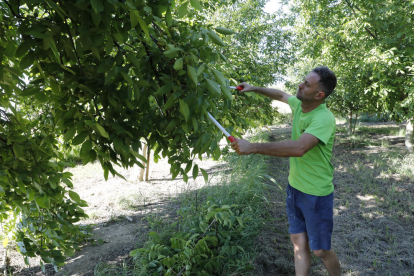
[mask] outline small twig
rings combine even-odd
[[[18,18],[24,18],[20,16],[18,11],[18,14],[15,13],[12,7],[8,2],[9,1],[5,0],[6,5],[9,7],[13,15]]]
[[[377,36],[372,33],[366,26],[365,29],[373,38],[377,39]]]
[[[65,17],[65,21],[67,28],[70,39],[71,40],[74,51],[77,58],[77,61],[80,68],[83,76],[85,76],[85,73],[84,73],[82,65],[81,65],[79,57],[77,53],[75,45],[73,39],[69,26],[66,20],[66,19]]]

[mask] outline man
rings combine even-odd
[[[291,107],[294,117],[292,129],[292,140],[274,143],[251,143],[246,140],[239,139],[231,143],[232,147],[239,155],[260,154],[282,157],[290,157],[290,171],[288,181],[286,205],[289,223],[289,231],[294,249],[295,271],[297,276],[303,276],[308,275],[311,262],[311,251],[322,260],[330,275],[334,276],[341,275],[340,264],[336,254],[331,250],[331,240],[333,225],[333,167],[330,161],[331,157],[336,127],[334,115],[325,107],[324,101],[333,91],[337,82],[335,74],[326,67],[316,67],[305,78],[298,88],[296,97],[275,89],[254,87],[246,83],[238,84],[244,88],[239,92],[248,92],[252,91],[286,103]]]

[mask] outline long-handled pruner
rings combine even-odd
[[[217,121],[208,111],[207,113],[210,119],[224,134],[227,138],[228,140],[232,142],[236,140],[235,138],[228,133],[222,125],[218,122]],[[243,87],[239,86],[235,87],[234,86],[230,86],[230,89],[243,90]]]

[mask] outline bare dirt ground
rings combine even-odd
[[[331,246],[340,259],[343,275],[349,276],[388,275],[414,275],[414,180],[412,174],[403,171],[387,157],[389,152],[404,156],[404,138],[396,136],[388,136],[375,133],[368,134],[373,141],[387,140],[386,146],[361,145],[357,142],[345,139],[345,135],[339,133],[334,150],[333,163],[335,167],[334,180],[335,191],[334,212],[334,234]],[[169,165],[166,160],[161,160],[158,164],[150,163],[150,180],[142,182],[137,181],[139,169],[121,170],[127,181],[115,176],[105,181],[99,164],[95,163],[70,169],[74,176],[75,191],[90,204],[85,210],[91,218],[80,223],[85,224],[94,224],[94,238],[104,240],[103,245],[87,245],[73,257],[68,262],[57,275],[92,275],[97,263],[125,265],[130,263],[129,252],[147,240],[148,224],[156,225],[154,214],[162,213],[164,218],[174,218],[182,196],[205,185],[202,176],[185,184],[182,179],[171,180],[169,173]],[[284,191],[267,196],[270,201],[269,211],[272,217],[257,240],[258,254],[254,261],[256,270],[250,275],[294,275],[293,254],[289,236],[287,232],[288,227],[285,211],[285,198]],[[269,172],[277,181],[281,188],[285,190],[289,169],[288,158],[269,158]],[[43,275],[36,259],[31,260],[31,267],[27,268],[20,256],[14,253],[9,263],[14,275]],[[201,168],[205,168],[213,179],[210,185],[214,185],[214,175],[219,171],[226,169],[225,165],[211,160],[197,161]],[[290,127],[285,125],[271,127],[271,141],[278,141],[290,139]],[[317,276],[328,275],[321,261],[313,257],[310,275]],[[52,267],[47,267],[46,275],[56,275]],[[408,162],[408,169],[414,169],[414,164]],[[378,128],[390,126],[387,124],[377,124]]]

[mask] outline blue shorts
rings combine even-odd
[[[331,250],[331,239],[333,228],[333,204],[334,192],[326,196],[317,196],[306,194],[292,187],[288,183],[287,190],[286,206],[289,224],[289,233],[292,234],[307,232],[310,248],[312,250]]]

